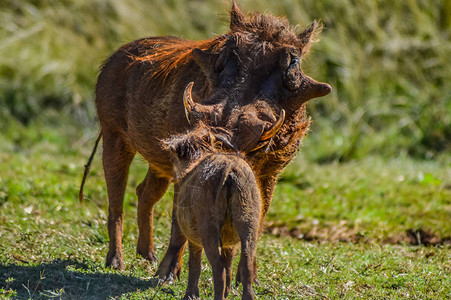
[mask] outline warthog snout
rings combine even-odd
[[[237,144],[233,144],[229,141],[230,135],[217,135],[217,138],[232,149],[239,150],[245,153],[248,153],[257,150],[266,145],[266,141],[273,137],[281,128],[285,120],[285,110],[281,109],[278,117],[272,124],[268,124],[267,119],[269,118],[274,119],[273,115],[269,110],[270,117],[262,118],[263,112],[255,110],[253,106],[249,106],[249,108],[245,108],[243,113],[238,120],[238,126],[245,127],[247,128],[238,132],[238,137],[233,140]],[[185,113],[188,122],[191,123],[192,115],[195,110],[204,112],[209,110],[213,110],[213,108],[199,103],[195,103],[192,98],[192,89],[195,82],[190,82],[186,87],[183,94],[183,101]],[[251,112],[246,114],[247,109],[252,110]]]

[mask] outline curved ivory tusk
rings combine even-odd
[[[282,109],[279,116],[278,120],[266,131],[262,134],[260,141],[264,141],[270,138],[276,134],[283,124],[285,119],[285,111]]]
[[[190,122],[190,114],[194,105],[194,101],[193,103],[191,92],[192,92],[192,88],[194,84],[194,82],[190,82],[186,87],[184,91],[183,97],[183,101],[185,110],[185,115],[188,121],[189,124]]]
[[[263,143],[265,142],[261,143],[259,142],[253,149],[247,152],[248,153],[253,152],[263,147],[269,143]]]

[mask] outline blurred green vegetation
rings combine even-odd
[[[244,11],[258,11],[287,16],[291,23],[305,27],[315,19],[323,19],[325,26],[321,41],[313,49],[313,53],[303,63],[304,71],[316,79],[331,83],[334,89],[332,95],[310,102],[309,109],[314,121],[311,133],[304,146],[304,153],[308,159],[317,162],[344,161],[372,154],[387,156],[408,155],[429,159],[451,150],[451,12],[451,0],[413,0],[407,1],[371,0],[301,0],[242,0],[238,2]],[[95,132],[94,87],[99,66],[109,54],[124,43],[141,37],[157,35],[173,35],[190,39],[204,39],[227,31],[230,1],[218,0],[201,1],[161,0],[138,1],[126,0],[0,0],[0,132],[13,132],[15,127],[30,126],[37,123],[52,126],[74,126]]]

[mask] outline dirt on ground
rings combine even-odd
[[[292,225],[287,223],[267,222],[266,225],[265,233],[274,236],[278,236],[290,237],[302,240],[316,242],[337,242],[360,243],[404,244],[415,245],[422,245],[426,246],[443,245],[451,246],[451,236],[442,237],[426,229],[408,229],[402,232],[384,234],[384,236],[378,236],[374,234],[369,234],[359,228],[356,224],[352,225],[347,221],[341,221],[340,223],[328,226],[311,224],[310,226],[302,225]]]

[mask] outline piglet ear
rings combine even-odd
[[[170,152],[174,154],[176,154],[176,143],[177,145],[176,139],[172,138],[168,138],[161,141],[162,148],[166,151]]]
[[[231,13],[230,28],[231,31],[236,31],[242,28],[245,23],[245,17],[243,13],[242,13],[235,0],[233,2]]]
[[[174,136],[170,138],[162,140],[162,145],[164,150],[168,151],[174,159],[175,158],[181,160],[187,156],[189,151],[186,136],[182,135],[178,135],[180,136]]]

